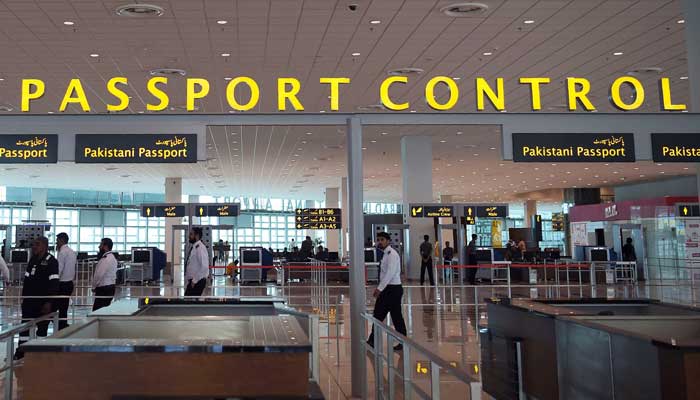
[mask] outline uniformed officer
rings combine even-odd
[[[32,256],[28,263],[24,279],[22,291],[23,300],[21,305],[22,317],[22,323],[26,322],[52,312],[52,302],[49,296],[54,296],[58,294],[59,279],[58,262],[52,255],[48,253],[48,239],[42,236],[33,241],[32,248]],[[37,336],[47,336],[49,320],[38,323],[36,332]],[[28,340],[29,331],[20,332],[20,345]],[[23,357],[23,352],[19,348],[15,357],[19,358]]]
[[[202,236],[202,228],[198,227],[192,227],[189,233],[189,241],[192,245],[189,252],[186,262],[185,271],[185,281],[187,285],[185,291],[185,296],[201,296],[206,286],[207,279],[209,275],[209,255],[206,247],[201,240]]]
[[[59,330],[68,327],[67,318],[67,312],[69,307],[70,299],[74,289],[74,281],[76,272],[77,256],[75,252],[68,245],[69,237],[65,232],[61,232],[56,237],[57,257],[59,268],[59,295],[64,297],[56,300],[56,307],[59,312]]]
[[[95,298],[92,311],[95,311],[99,309],[110,305],[115,294],[116,287],[115,287],[118,262],[112,251],[113,247],[113,241],[109,238],[103,238],[100,243],[98,257],[98,262],[94,273],[92,285]]]
[[[401,264],[400,257],[397,251],[390,246],[390,235],[384,231],[377,234],[377,247],[384,252],[380,266],[380,278],[378,287],[375,290],[373,296],[377,298],[374,309],[373,317],[381,321],[385,320],[387,314],[391,313],[391,319],[396,330],[403,335],[407,334],[406,328],[402,312],[402,303],[403,289],[401,283]],[[374,346],[374,330],[367,341],[370,346]],[[395,346],[395,350],[399,350],[403,347],[400,345]]]

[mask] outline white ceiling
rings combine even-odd
[[[114,10],[129,0],[0,0],[0,104],[18,110],[20,80],[31,76],[47,81],[47,95],[32,104],[32,113],[56,111],[69,78],[81,77],[94,112],[102,113],[110,99],[104,84],[113,76],[128,76],[132,101],[129,113],[142,112],[151,98],[144,88],[151,69],[168,67],[186,69],[188,77],[208,78],[213,85],[209,97],[197,103],[200,114],[229,112],[224,96],[225,77],[249,75],[261,84],[262,98],[256,113],[276,110],[276,77],[293,76],[302,80],[301,100],[308,112],[328,111],[328,86],[317,83],[321,76],[348,76],[353,83],[341,89],[341,111],[354,112],[360,106],[378,103],[378,86],[391,68],[419,67],[426,73],[411,76],[408,86],[391,89],[394,98],[411,101],[413,111],[431,112],[422,99],[425,81],[436,74],[460,78],[461,101],[453,111],[474,112],[473,78],[505,77],[508,112],[529,112],[528,89],[517,84],[520,76],[549,76],[554,82],[543,89],[543,112],[560,112],[566,96],[561,83],[566,76],[583,76],[593,81],[592,99],[601,111],[615,112],[607,102],[608,85],[616,77],[640,68],[658,67],[673,80],[674,102],[688,101],[687,70],[680,0],[478,0],[490,7],[485,14],[468,18],[449,18],[438,11],[450,1],[438,0],[149,0],[165,9],[165,15],[155,18],[128,18],[116,16]],[[134,165],[98,166],[63,163],[53,166],[7,166],[0,176],[1,185],[149,192],[162,192],[164,176],[183,176],[184,191],[191,194],[244,195],[322,199],[324,187],[337,187],[345,173],[344,127],[238,127],[210,127],[207,136],[209,162],[189,165]],[[454,126],[388,127],[365,127],[365,197],[371,201],[399,201],[401,197],[400,136],[421,134],[433,136],[433,194],[455,194],[455,200],[508,200],[533,191],[570,187],[594,187],[694,173],[690,165],[619,164],[563,165],[515,164],[501,161],[499,128],[490,126]],[[640,74],[648,95],[644,112],[658,110],[656,74]],[[184,77],[172,78],[168,90],[176,113],[184,103]],[[350,2],[359,4],[354,13],[347,8]]]
[[[184,68],[189,76],[209,79],[213,85],[210,95],[198,104],[200,112],[218,113],[230,111],[224,97],[226,77],[249,75],[261,84],[262,96],[257,112],[276,111],[276,77],[294,76],[302,81],[301,101],[309,113],[328,109],[328,86],[318,84],[321,76],[344,76],[352,78],[352,84],[341,89],[341,111],[355,111],[358,106],[378,103],[378,86],[392,68],[417,67],[426,70],[423,75],[411,76],[408,86],[391,89],[395,98],[410,100],[415,111],[431,111],[422,99],[425,81],[435,75],[460,77],[461,99],[454,112],[475,111],[473,81],[476,76],[506,78],[507,108],[510,112],[529,112],[528,88],[516,83],[519,76],[548,76],[554,81],[543,90],[543,111],[558,111],[566,96],[561,83],[566,76],[584,76],[593,82],[592,100],[603,111],[614,111],[607,102],[608,86],[614,78],[643,67],[657,67],[674,80],[674,101],[688,100],[688,82],[679,79],[687,74],[684,39],[680,0],[478,0],[490,6],[486,13],[468,18],[451,18],[439,12],[450,0],[150,0],[166,10],[162,17],[134,18],[116,16],[114,9],[130,0],[0,0],[0,79],[0,102],[18,111],[20,79],[30,77],[47,80],[47,95],[32,104],[34,113],[56,111],[69,78],[81,78],[94,112],[106,112],[105,103],[113,101],[105,88],[106,81],[113,76],[128,76],[132,101],[129,112],[144,111],[147,101],[154,101],[144,88],[151,68]],[[648,102],[642,111],[658,111],[656,73],[639,76],[646,85]],[[184,77],[171,78],[168,90],[177,113],[184,104]],[[346,7],[352,2],[359,5],[354,13]]]

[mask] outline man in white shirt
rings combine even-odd
[[[99,309],[110,305],[115,294],[116,275],[118,266],[118,261],[112,252],[113,246],[113,241],[109,238],[103,238],[100,243],[98,257],[98,262],[94,273],[92,285],[95,298],[92,311],[95,311]]]
[[[189,233],[189,240],[191,247],[186,261],[185,270],[185,281],[187,285],[185,291],[185,296],[201,296],[206,286],[207,279],[209,275],[209,256],[206,245],[201,241],[202,233],[202,228],[198,227],[192,227]]]
[[[77,260],[77,254],[68,245],[69,237],[65,232],[61,232],[56,237],[57,260],[59,267],[59,296],[67,296],[64,298],[55,299],[55,307],[59,312],[59,330],[68,327],[67,318],[67,312],[69,307],[70,299],[74,289],[74,283]]]
[[[391,313],[391,319],[396,330],[403,335],[407,334],[406,328],[402,312],[402,303],[403,289],[401,283],[401,261],[398,252],[390,246],[390,235],[384,231],[377,234],[377,247],[384,252],[380,265],[380,278],[378,287],[375,290],[373,296],[377,298],[373,313],[373,317],[383,322],[388,314]],[[373,330],[367,342],[370,346],[374,346],[374,333]],[[395,350],[401,350],[402,346],[400,344],[394,347]]]

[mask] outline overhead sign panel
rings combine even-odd
[[[476,206],[476,213],[477,217],[484,218],[506,218],[508,214],[508,210],[507,206],[503,206],[499,205],[500,206]]]
[[[194,206],[193,215],[199,217],[237,217],[240,213],[240,204],[236,203],[232,203],[230,204],[198,204]]]
[[[669,133],[659,134],[651,134],[652,150],[653,162],[700,162],[700,133],[680,134],[673,134]]]
[[[589,133],[513,133],[512,137],[513,147],[513,162],[520,162],[631,162],[635,162],[635,152],[634,135],[630,133],[603,133],[599,134]]]
[[[100,134],[76,134],[75,163],[197,163],[197,134],[120,134],[116,135]]]
[[[185,205],[174,205],[143,205],[141,208],[141,216],[146,218],[157,217],[183,217],[187,216],[186,207]]]
[[[326,230],[332,230],[341,229],[342,214],[340,208],[304,208],[295,210],[295,223],[297,229]]]
[[[677,204],[677,216],[682,217],[700,217],[700,205],[696,204]]]
[[[476,207],[474,206],[464,206],[465,225],[475,225],[476,223]]]
[[[454,206],[439,205],[441,206],[424,206],[423,217],[453,217],[455,213],[454,212]]]
[[[58,139],[57,135],[0,135],[0,164],[28,164],[57,163],[58,157],[57,158]]]

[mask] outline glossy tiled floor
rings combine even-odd
[[[487,323],[488,319],[484,305],[484,298],[507,295],[508,291],[505,286],[489,286],[422,287],[410,284],[405,286],[404,313],[409,337],[419,344],[464,372],[479,379],[480,370],[478,326]],[[216,296],[251,295],[267,295],[284,296],[290,305],[300,310],[320,314],[322,323],[320,385],[327,399],[349,399],[353,393],[350,369],[350,316],[349,288],[344,284],[319,286],[296,284],[282,288],[273,286],[235,286],[227,278],[216,278],[205,294]],[[599,285],[594,289],[589,286],[556,287],[543,285],[534,287],[521,285],[512,287],[512,297],[567,298],[594,297],[623,298],[654,298],[673,303],[696,304],[700,296],[700,288],[668,282],[664,285],[614,286]],[[0,305],[0,320],[4,328],[19,321],[19,288],[9,287],[4,290]],[[430,393],[430,364],[425,356],[411,351],[408,364],[411,378],[425,393]],[[153,286],[128,286],[119,288],[117,298],[153,296],[181,296],[181,290],[165,285]],[[467,398],[468,387],[444,372],[439,375],[442,398]],[[69,317],[80,321],[89,311],[92,301],[86,288],[78,288]],[[369,385],[369,397],[374,398],[374,358],[367,352],[367,370]],[[372,287],[368,287],[365,300],[370,312],[375,301],[371,296]],[[403,353],[393,353],[393,360],[397,366],[403,366]],[[403,398],[401,391],[401,376],[396,378],[397,398]],[[398,367],[398,373],[403,375],[403,367]]]

